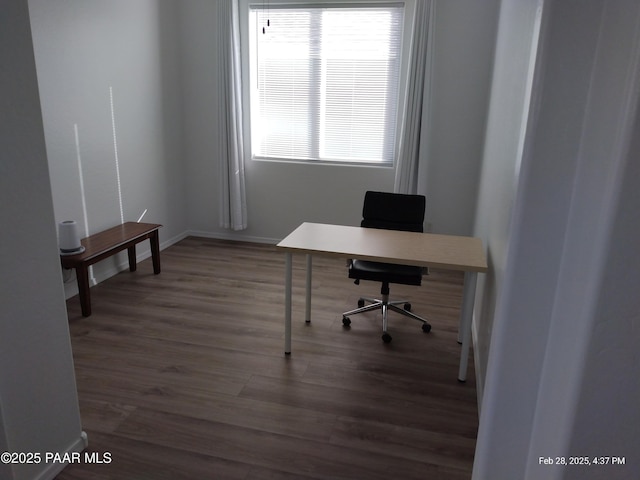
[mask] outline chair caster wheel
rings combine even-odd
[[[404,306],[404,310],[407,311],[411,311],[412,306],[411,303],[405,303]]]
[[[351,321],[349,317],[345,316],[343,316],[342,322],[344,327],[349,327],[351,325]]]
[[[391,342],[392,338],[389,334],[385,332],[382,336],[382,339],[385,344],[387,344]]]
[[[431,325],[426,323],[423,323],[422,328],[423,332],[428,333],[431,331]]]
[[[358,307],[359,308],[360,308],[364,307],[365,303],[364,299],[359,299],[357,303]]]

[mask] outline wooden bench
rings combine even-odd
[[[77,279],[82,315],[86,317],[91,316],[91,306],[88,267],[125,249],[128,251],[129,270],[133,272],[136,268],[136,252],[135,245],[147,239],[150,241],[154,274],[160,274],[160,256],[158,230],[162,225],[145,223],[127,222],[120,225],[82,239],[81,244],[85,247],[85,251],[74,255],[61,255],[61,263],[64,268],[75,269]]]

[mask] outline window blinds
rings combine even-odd
[[[379,6],[279,6],[266,9],[260,4],[250,8],[251,48],[251,91],[252,147],[253,157],[344,162],[390,164],[394,161],[403,20],[403,7],[399,4]]]

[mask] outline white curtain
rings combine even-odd
[[[243,129],[239,24],[238,0],[222,0],[218,2],[218,15],[215,27],[219,35],[221,96],[219,131],[220,199],[220,225],[225,228],[236,230],[247,229],[247,217],[244,170]]]
[[[418,185],[425,183],[419,179],[426,168],[425,163],[424,151],[421,165],[421,150],[426,148],[428,139],[421,133],[428,132],[429,83],[431,56],[430,49],[431,45],[433,8],[431,0],[417,0],[409,74],[407,86],[407,102],[395,180],[394,190],[399,193],[418,193]]]

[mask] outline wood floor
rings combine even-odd
[[[67,301],[83,428],[89,437],[89,452],[110,453],[111,463],[69,465],[56,480],[236,479],[257,480],[326,479],[436,479],[459,480],[470,479],[478,424],[474,372],[471,364],[466,385],[456,381],[460,347],[457,342],[457,326],[462,290],[462,274],[432,270],[420,287],[392,286],[391,295],[410,298],[415,312],[430,317],[432,333],[422,333],[419,323],[393,313],[390,322],[391,344],[381,342],[380,314],[375,312],[354,316],[350,330],[342,327],[341,312],[355,307],[359,295],[377,294],[380,286],[366,281],[356,286],[347,277],[344,260],[314,257],[313,322],[304,324],[304,256],[294,256],[293,355],[284,356],[284,255],[272,246],[189,237],[162,252],[162,274],[154,276],[150,259],[140,263],[136,273],[123,272],[91,289],[93,316],[82,318],[77,296]]]

